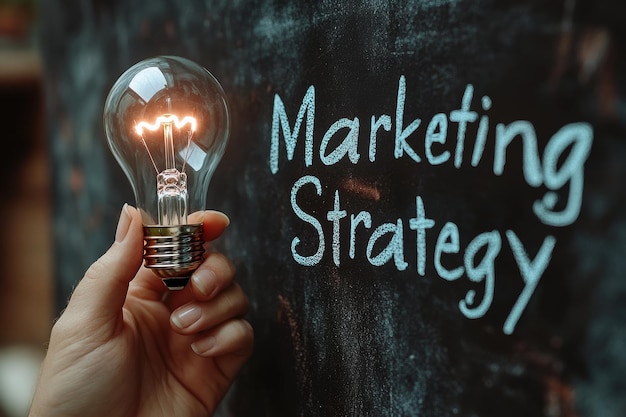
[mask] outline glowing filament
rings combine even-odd
[[[189,125],[189,130],[187,138],[187,149],[189,146],[193,132],[195,132],[197,126],[197,122],[195,118],[190,116],[186,116],[180,121],[176,115],[170,114],[165,114],[157,117],[154,124],[143,121],[136,124],[135,131],[139,136],[145,148],[157,174],[159,174],[159,170],[143,136],[144,128],[152,131],[156,131],[163,126],[164,143],[165,147],[164,152],[166,169],[175,169],[175,164],[174,143],[172,131],[172,125],[179,129],[186,125]],[[184,172],[185,166],[184,164],[182,170]],[[186,162],[187,155],[184,160]]]
[[[173,125],[179,129],[184,126],[188,124],[192,132],[195,132],[197,124],[196,118],[190,116],[186,116],[180,121],[176,115],[167,114],[167,115],[158,116],[154,124],[149,123],[144,121],[139,122],[135,127],[135,130],[138,135],[142,137],[144,128],[149,130],[154,131],[158,130],[161,126],[168,125]]]

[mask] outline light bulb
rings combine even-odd
[[[113,86],[106,100],[104,110],[104,126],[109,145],[113,154],[130,181],[144,226],[144,265],[153,270],[169,289],[183,289],[191,274],[203,261],[202,214],[205,208],[208,185],[224,151],[229,135],[229,114],[223,90],[218,82],[206,69],[191,61],[180,57],[165,56],[147,59],[138,63],[123,73]]]

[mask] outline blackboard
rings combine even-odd
[[[622,416],[626,410],[625,384],[626,310],[621,298],[626,291],[626,195],[622,181],[626,174],[624,67],[626,5],[618,0],[510,1],[383,1],[353,2],[219,1],[200,3],[181,1],[46,1],[42,3],[42,45],[45,59],[50,141],[54,168],[56,274],[60,307],[83,270],[109,246],[121,204],[132,199],[130,188],[106,147],[100,118],[107,91],[122,71],[141,59],[160,54],[182,55],[207,67],[221,81],[231,107],[233,126],[231,140],[209,190],[208,206],[226,212],[233,222],[218,246],[236,262],[239,281],[251,298],[250,320],[256,331],[256,351],[224,402],[219,415],[260,416]]]

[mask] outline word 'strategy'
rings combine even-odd
[[[508,147],[518,137],[522,144],[522,174],[526,184],[532,187],[544,186],[548,191],[532,205],[533,214],[546,226],[557,227],[570,225],[577,219],[581,208],[584,183],[584,168],[593,140],[593,131],[589,123],[579,122],[565,125],[552,135],[540,154],[536,132],[531,121],[517,120],[507,124],[495,124],[493,175],[502,175],[505,169]],[[322,197],[322,182],[314,175],[305,175],[295,182],[291,190],[291,207],[296,216],[315,230],[318,240],[305,247],[317,247],[312,254],[300,254],[301,238],[294,237],[291,244],[292,258],[299,264],[310,267],[318,265],[328,251],[336,266],[340,266],[342,241],[340,222],[349,221],[348,257],[355,260],[357,237],[368,236],[365,257],[372,266],[380,266],[393,262],[398,271],[404,271],[409,267],[405,259],[405,237],[413,230],[417,249],[416,273],[424,277],[427,263],[426,233],[437,226],[434,220],[427,217],[422,196],[415,196],[415,217],[405,220],[401,218],[373,227],[370,212],[349,213],[343,208],[339,189],[334,192],[333,206],[322,220],[304,211],[298,201],[300,190],[312,186],[318,196]],[[443,280],[454,281],[466,275],[469,280],[484,287],[482,298],[477,300],[476,290],[469,290],[458,306],[463,315],[472,319],[483,317],[492,305],[496,282],[495,259],[506,244],[517,263],[524,286],[503,325],[503,333],[511,334],[549,263],[556,244],[555,237],[547,234],[535,256],[530,256],[514,230],[488,231],[475,236],[464,250],[460,247],[459,227],[451,221],[439,227],[432,260],[436,272]],[[475,167],[481,163],[490,127],[489,116],[472,110],[474,87],[468,83],[459,108],[446,113],[436,113],[419,136],[422,120],[418,118],[405,125],[406,78],[401,76],[398,84],[395,118],[387,114],[371,115],[368,132],[364,136],[368,143],[368,162],[376,163],[378,141],[392,136],[394,143],[394,159],[409,158],[416,163],[426,163],[433,166],[448,164],[457,169],[463,165],[468,124],[478,123],[471,153],[470,165]],[[303,98],[294,123],[290,123],[282,98],[276,93],[274,100],[269,164],[272,174],[278,173],[281,135],[284,140],[287,160],[293,161],[297,144],[304,124],[304,163],[307,168],[313,166],[314,158],[315,109],[316,99],[314,86],[310,86]],[[362,137],[362,125],[358,117],[337,119],[324,133],[317,149],[320,163],[331,166],[346,158],[354,165],[362,159],[357,148]],[[445,255],[463,253],[463,265],[449,265]],[[321,221],[332,222],[332,244],[328,245]],[[490,110],[492,102],[488,95],[480,99],[483,112]],[[454,153],[441,148],[450,140],[455,140]],[[451,138],[448,133],[456,125],[456,136]],[[423,144],[423,153],[417,150],[417,143]],[[558,201],[565,192],[567,197]],[[321,197],[320,202],[329,200]]]

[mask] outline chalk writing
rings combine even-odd
[[[415,216],[407,219],[399,218],[374,226],[370,211],[350,212],[338,189],[332,193],[333,206],[327,210],[325,218],[332,230],[331,244],[327,245],[323,224],[316,210],[310,213],[303,209],[298,197],[303,189],[313,187],[320,204],[328,200],[319,177],[305,174],[292,185],[290,201],[294,215],[314,230],[316,239],[303,247],[316,249],[311,253],[302,253],[301,238],[294,235],[291,245],[291,253],[295,262],[308,267],[319,265],[329,248],[333,263],[339,268],[342,261],[342,241],[349,241],[347,256],[353,260],[357,254],[357,241],[367,241],[364,256],[372,266],[378,267],[392,263],[399,272],[407,270],[405,239],[414,231],[416,254],[415,274],[421,277],[425,276],[428,265],[432,265],[438,276],[447,281],[456,281],[464,276],[482,291],[470,289],[458,303],[460,312],[469,319],[481,318],[489,311],[495,295],[497,282],[495,261],[506,245],[516,262],[523,284],[522,289],[504,323],[503,333],[512,333],[549,263],[556,245],[556,238],[549,234],[545,236],[536,255],[531,257],[515,231],[487,230],[470,239],[464,250],[461,245],[461,237],[458,225],[451,220],[440,226],[426,214],[426,204],[421,196],[415,196]],[[426,123],[421,134],[422,119],[414,118],[406,123],[405,105],[407,98],[406,77],[399,77],[393,118],[390,114],[372,115],[369,121],[369,133],[364,137],[359,117],[341,117],[329,126],[322,135],[316,153],[315,140],[316,91],[313,84],[307,89],[292,125],[282,99],[277,93],[274,97],[269,163],[272,174],[279,173],[282,137],[287,161],[292,161],[296,155],[298,140],[304,137],[303,157],[304,166],[310,167],[319,162],[324,166],[332,166],[343,160],[355,165],[360,163],[359,140],[369,140],[367,163],[376,163],[379,151],[378,142],[385,135],[393,137],[393,159],[407,158],[415,163],[437,166],[447,164],[457,170],[463,166],[466,153],[471,154],[470,165],[475,167],[481,164],[491,124],[487,112],[494,106],[491,97],[483,96],[480,100],[481,112],[472,109],[474,86],[467,83],[458,109],[437,113]],[[548,227],[562,227],[572,224],[580,213],[584,184],[584,165],[588,157],[593,139],[593,130],[587,122],[567,123],[550,137],[541,153],[533,123],[527,120],[515,120],[508,123],[495,123],[492,173],[498,177],[506,171],[507,151],[513,142],[521,142],[522,149],[521,174],[528,187],[546,190],[541,198],[533,202],[532,211],[539,221]],[[478,123],[475,139],[467,141],[468,125]],[[427,240],[436,235],[433,253],[427,254]],[[343,222],[349,222],[349,236],[344,238],[341,234]],[[463,264],[453,264],[451,254],[462,255]],[[454,141],[454,153],[440,148],[450,141]]]

